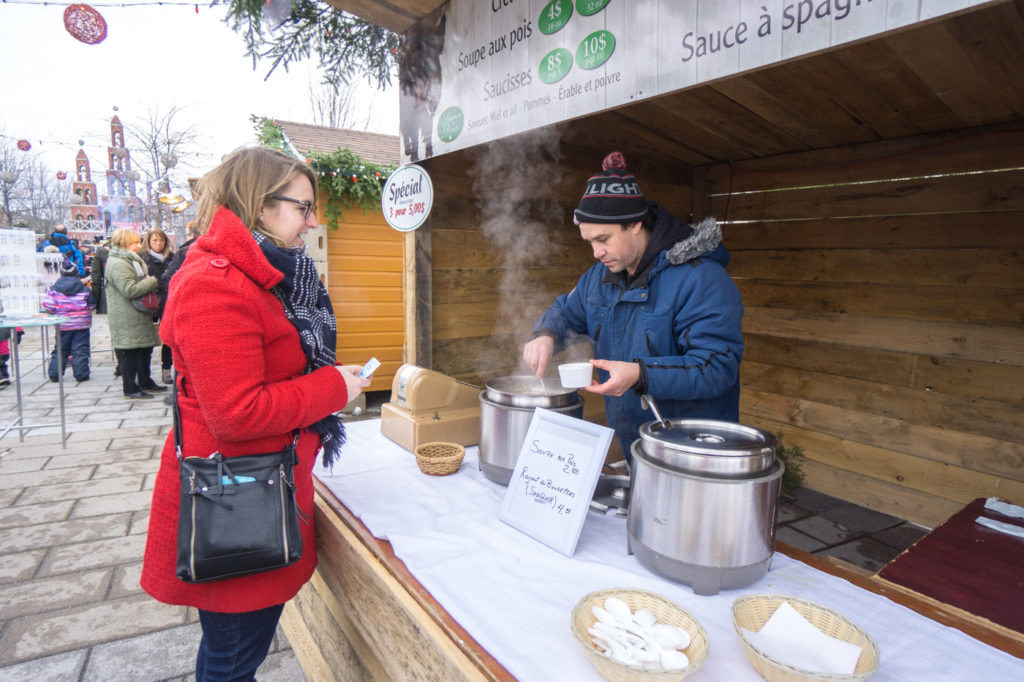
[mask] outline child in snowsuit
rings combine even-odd
[[[75,379],[80,382],[87,381],[89,377],[91,311],[95,308],[95,300],[92,292],[79,278],[77,265],[72,260],[65,260],[60,267],[61,277],[47,290],[43,303],[43,308],[51,313],[67,317],[68,321],[60,324],[61,335],[60,348],[62,362],[58,370],[58,349],[55,345],[51,355],[48,372],[51,381],[56,383],[64,372],[70,358]]]

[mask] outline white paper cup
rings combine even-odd
[[[561,383],[565,388],[580,388],[589,386],[591,382],[593,367],[590,363],[569,363],[559,365],[558,369]]]

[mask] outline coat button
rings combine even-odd
[[[224,268],[228,267],[229,263],[225,258],[218,257],[211,259],[210,264],[214,267],[220,268]]]

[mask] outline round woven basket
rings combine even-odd
[[[682,679],[699,669],[706,661],[709,651],[709,641],[706,631],[689,612],[666,598],[651,592],[624,588],[600,590],[584,596],[573,609],[571,620],[572,633],[584,649],[589,659],[602,676],[613,682],[668,682]],[[643,608],[653,613],[659,623],[680,627],[690,635],[691,643],[683,651],[690,660],[689,666],[683,670],[671,671],[653,671],[617,662],[606,656],[595,646],[588,631],[596,620],[591,607],[602,606],[609,597],[617,597],[627,604],[632,612]]]
[[[879,652],[876,644],[870,636],[853,622],[836,612],[804,599],[777,595],[751,595],[734,600],[732,607],[733,624],[742,642],[748,658],[759,674],[770,682],[790,682],[801,681],[838,682],[868,679],[876,670],[879,663]],[[817,673],[796,668],[764,654],[746,640],[740,628],[756,632],[760,630],[783,602],[787,602],[801,615],[826,635],[860,646],[862,650],[853,674]]]
[[[416,460],[420,470],[429,475],[442,476],[454,473],[460,468],[465,452],[464,446],[458,444],[445,442],[432,442],[419,445],[415,451]]]

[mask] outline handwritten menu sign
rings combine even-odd
[[[541,408],[536,408],[499,512],[500,520],[568,556],[573,556],[613,433],[612,429]]]

